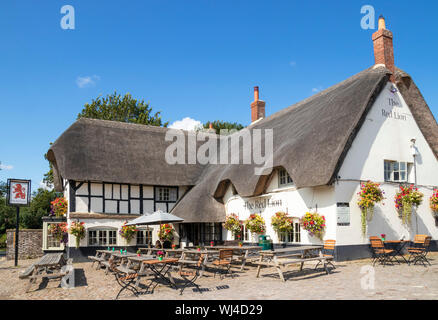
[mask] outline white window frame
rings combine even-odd
[[[153,229],[149,228],[143,228],[138,230],[136,237],[137,245],[146,245],[153,244],[152,240],[153,238]],[[143,237],[142,237],[144,241],[143,241],[144,243],[139,242],[138,240],[138,236],[140,233],[143,234]]]
[[[99,227],[97,228],[91,228],[87,230],[87,245],[90,247],[115,246],[117,246],[118,241],[117,232],[117,228],[111,227]],[[92,243],[90,242],[91,238],[90,236],[90,232],[96,232],[96,242],[98,243]],[[105,237],[105,243],[101,243],[100,239],[101,239]],[[110,232],[114,232],[116,236],[110,236]],[[110,243],[110,239],[116,240],[115,241],[115,243]],[[104,237],[102,237],[102,233],[104,233],[105,231],[105,233]]]
[[[279,169],[278,170],[278,186],[279,188],[293,185],[293,181],[289,174],[286,170],[285,168],[281,168]],[[283,183],[282,181],[283,179]]]
[[[173,187],[158,187],[159,188],[156,188],[157,195],[156,193],[155,201],[162,202],[176,202],[177,200],[177,188]]]
[[[50,224],[59,224],[66,221],[55,222],[51,221],[48,221],[43,223],[43,250],[46,251],[55,251],[64,250],[64,243],[59,242],[59,245],[57,246],[49,246],[50,242],[49,236],[50,238],[52,237],[49,233],[48,229]]]
[[[283,232],[278,234],[278,241],[281,243],[301,243],[301,227],[299,221],[299,220],[294,219],[293,222],[293,228],[292,232]]]
[[[389,182],[404,183],[402,182],[407,183],[409,182],[410,170],[411,169],[413,164],[409,162],[401,161],[384,160],[384,181]],[[405,175],[405,179],[401,179],[402,173],[406,174]],[[398,175],[398,179],[394,178]],[[402,169],[402,166],[404,166],[404,169]]]

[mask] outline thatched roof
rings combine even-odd
[[[215,222],[224,220],[225,212],[220,196],[231,182],[241,196],[253,196],[262,193],[270,172],[260,176],[254,175],[255,165],[168,165],[164,160],[165,150],[170,143],[163,140],[167,128],[161,128],[96,120],[81,119],[74,123],[53,145],[49,151],[49,159],[55,166],[55,178],[106,181],[162,185],[191,185],[195,186],[175,205],[171,212],[185,219],[185,222]],[[247,129],[274,129],[273,167],[285,167],[298,188],[332,184],[351,145],[375,100],[388,81],[390,73],[385,67],[367,69],[340,83],[309,98],[280,111],[251,125]],[[416,121],[436,156],[438,157],[438,126],[432,114],[418,89],[408,74],[398,69],[396,75],[396,82]]]
[[[54,181],[56,190],[62,190],[61,178],[79,181],[98,181],[133,184],[180,186],[187,186],[194,185],[202,172],[204,166],[197,164],[184,165],[184,170],[178,165],[168,165],[164,159],[166,148],[173,142],[164,140],[167,128],[102,120],[81,118],[75,122],[55,141],[49,150],[48,159],[52,162],[54,169]]]

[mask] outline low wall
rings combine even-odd
[[[19,232],[18,255],[18,259],[30,259],[39,257],[43,255],[42,246],[42,241],[43,233],[42,229],[20,229]],[[8,229],[7,232],[7,241],[6,260],[15,260],[15,229]]]

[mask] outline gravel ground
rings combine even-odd
[[[298,272],[298,265],[291,265],[287,267],[285,274],[286,282],[282,282],[274,269],[262,269],[260,278],[256,278],[256,267],[249,267],[243,273],[234,268],[235,278],[226,277],[223,279],[208,272],[205,277],[200,278],[197,282],[203,290],[202,294],[193,291],[192,287],[186,288],[182,296],[179,292],[163,285],[158,285],[152,294],[147,294],[136,297],[129,292],[122,293],[120,299],[160,299],[164,300],[191,299],[201,299],[212,300],[219,299],[230,300],[243,299],[256,300],[261,299],[314,300],[337,299],[422,299],[433,300],[438,299],[438,253],[430,253],[429,257],[432,266],[412,265],[403,264],[391,266],[376,265],[373,269],[370,259],[335,263],[336,267],[329,276],[321,270],[315,272],[312,267],[313,263],[305,264],[303,272]],[[109,300],[114,299],[120,288],[112,274],[105,275],[103,270],[97,270],[91,267],[91,262],[81,263],[75,263],[77,279],[77,286],[72,289],[64,289],[60,287],[59,280],[46,281],[33,284],[29,293],[24,292],[28,281],[18,279],[19,272],[37,260],[19,260],[19,267],[14,267],[14,261],[1,261],[0,266],[0,299],[16,299],[49,300],[59,299],[72,300]]]

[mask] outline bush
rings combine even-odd
[[[7,234],[5,233],[1,235],[0,236],[0,248],[6,248],[6,244]]]

